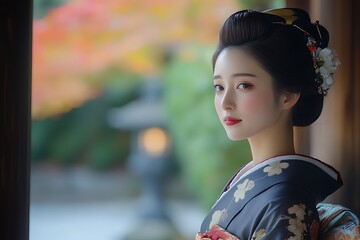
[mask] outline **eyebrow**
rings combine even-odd
[[[257,76],[253,74],[249,73],[236,73],[231,75],[232,78],[237,77],[254,77],[256,78]],[[214,75],[213,79],[216,80],[214,79],[219,79],[223,78],[219,75]]]

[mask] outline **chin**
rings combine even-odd
[[[228,138],[233,141],[240,141],[246,139],[246,137],[232,134],[231,133],[227,133]]]

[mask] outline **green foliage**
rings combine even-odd
[[[250,152],[247,142],[232,142],[228,139],[224,130],[218,118],[213,105],[213,98],[212,71],[210,63],[211,53],[206,47],[195,46],[191,48],[186,49],[184,53],[174,57],[169,63],[164,74],[165,84],[165,99],[169,121],[169,127],[174,139],[177,157],[187,180],[189,184],[198,195],[204,206],[209,207],[213,204],[216,198],[227,181],[236,171],[236,170],[246,162],[250,160]]]
[[[113,69],[107,72],[102,74],[103,81],[106,81],[105,88],[102,95],[95,99],[89,101],[80,107],[62,115],[41,120],[32,120],[32,158],[34,162],[39,161],[52,161],[64,166],[76,164],[87,164],[96,169],[106,169],[118,164],[122,163],[129,153],[130,134],[110,127],[107,122],[107,114],[109,109],[115,107],[119,107],[132,100],[137,96],[137,91],[139,83],[139,78],[129,74],[122,73]]]
[[[86,153],[87,156],[85,157],[90,165],[97,169],[107,169],[117,164],[120,160],[124,160],[129,153],[129,147],[130,149],[129,142],[129,136],[123,133],[123,136],[119,134],[109,134],[109,135],[101,141],[93,141]]]
[[[244,8],[242,9],[253,9],[261,11],[268,9],[275,8],[279,8],[284,7],[286,6],[285,1],[286,0],[238,0],[239,4]]]
[[[67,0],[33,0],[33,17],[34,19],[38,19],[44,17],[47,13],[50,10],[67,2]]]

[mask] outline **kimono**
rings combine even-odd
[[[319,228],[319,214],[315,206],[339,188],[342,184],[341,178],[338,172],[330,166],[316,159],[310,157],[299,155],[284,155],[268,159],[249,170],[242,175],[236,180],[230,180],[220,196],[204,220],[201,226],[201,233],[206,233],[214,227],[219,227],[234,236],[241,240],[254,240],[258,239],[267,240],[274,240],[317,239]]]

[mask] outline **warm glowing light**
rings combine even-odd
[[[142,133],[139,140],[140,142],[140,146],[146,150],[149,154],[150,155],[156,156],[160,156],[165,152],[167,148],[169,143],[169,139],[166,132],[163,129],[159,128],[149,128]]]

